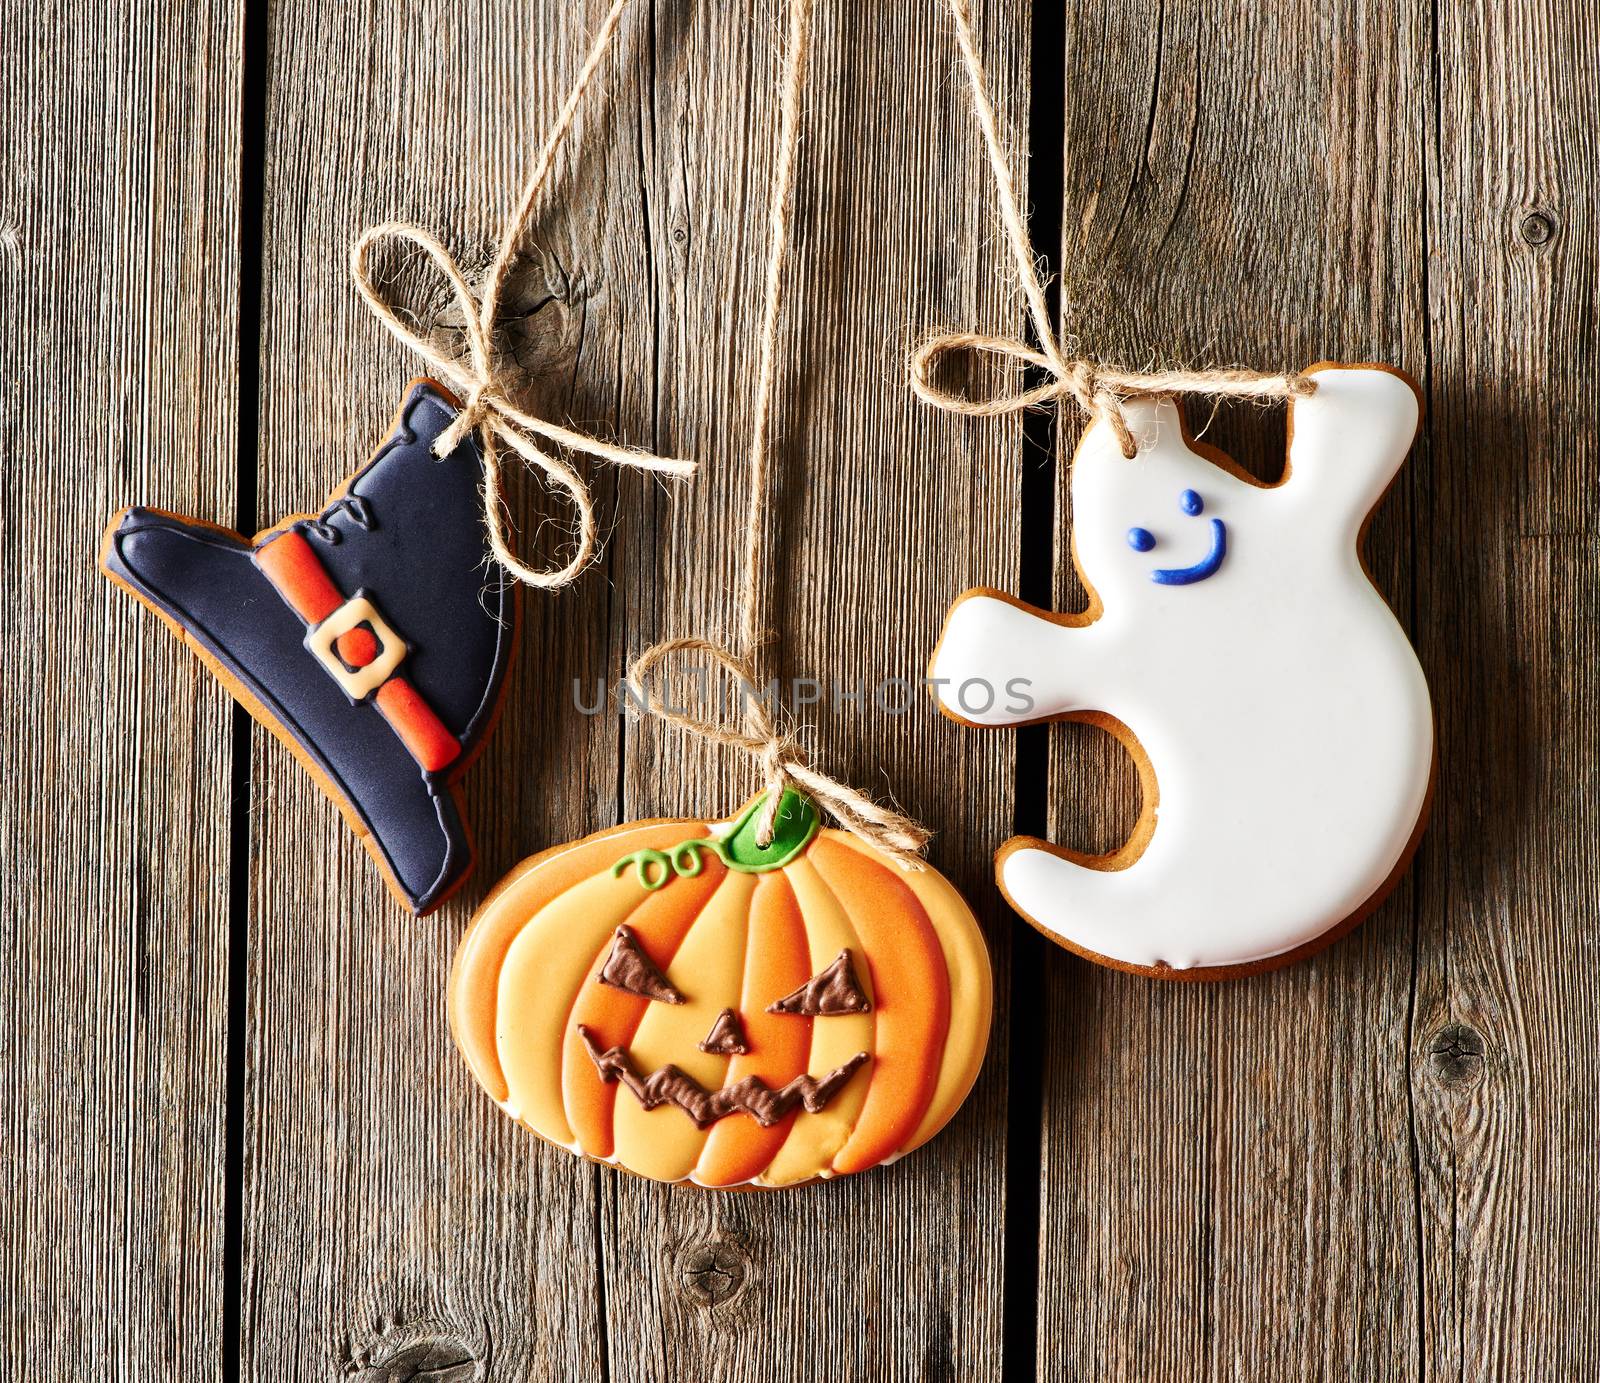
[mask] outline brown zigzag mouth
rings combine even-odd
[[[807,1112],[818,1113],[869,1058],[864,1051],[819,1078],[803,1073],[775,1090],[758,1076],[750,1076],[734,1084],[708,1091],[694,1078],[675,1065],[665,1065],[646,1077],[640,1077],[627,1053],[617,1045],[602,1051],[588,1026],[578,1024],[578,1032],[604,1083],[623,1083],[648,1111],[668,1102],[683,1110],[699,1128],[705,1128],[733,1112],[748,1112],[763,1127],[773,1126],[802,1104]]]

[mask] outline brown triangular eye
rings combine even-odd
[[[685,1002],[683,995],[673,987],[659,968],[644,951],[635,934],[626,925],[616,928],[613,947],[599,975],[600,983],[656,1001],[678,1004]]]
[[[850,953],[846,948],[829,967],[815,975],[799,988],[769,1006],[767,1012],[807,1016],[830,1016],[869,1012],[871,1005],[859,982],[852,965]]]
[[[745,1054],[749,1050],[742,1026],[735,1012],[730,1008],[724,1008],[718,1016],[706,1037],[698,1045],[700,1050],[709,1054],[730,1055]]]

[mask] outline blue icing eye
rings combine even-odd
[[[1202,514],[1204,507],[1204,503],[1201,496],[1195,491],[1187,488],[1180,496],[1180,506],[1184,513],[1191,516]]]
[[[1155,537],[1146,529],[1138,527],[1128,529],[1127,540],[1131,548],[1138,552],[1146,552],[1152,549],[1156,543]]]

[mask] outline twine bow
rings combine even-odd
[[[940,333],[921,343],[910,357],[911,387],[920,399],[944,410],[968,416],[1000,416],[1070,398],[1090,419],[1102,419],[1112,430],[1123,456],[1132,459],[1138,452],[1123,405],[1131,397],[1180,394],[1239,397],[1259,400],[1308,396],[1316,390],[1314,378],[1291,373],[1268,375],[1241,369],[1138,372],[1102,366],[1088,360],[1063,358],[1048,325],[1034,327],[1048,347],[1042,352],[1015,338],[966,332]],[[944,357],[962,351],[988,354],[1046,371],[1052,378],[1036,386],[977,399],[946,390],[934,382],[933,376]]]
[[[923,868],[918,856],[932,834],[912,819],[812,767],[792,735],[777,728],[764,698],[755,694],[758,676],[751,662],[719,644],[703,638],[683,637],[660,641],[641,654],[630,671],[630,681],[650,713],[675,727],[717,744],[738,747],[758,759],[768,794],[757,829],[757,841],[764,845],[771,841],[782,790],[791,783],[798,785],[846,829],[911,870]],[[650,689],[649,675],[667,661],[695,653],[706,656],[735,682],[743,702],[742,726],[703,719],[665,702]]]
[[[999,135],[998,120],[972,30],[970,0],[948,0],[975,114],[982,133],[1009,247],[1039,350],[1016,338],[968,332],[941,333],[923,342],[909,358],[911,385],[918,397],[939,408],[967,416],[998,416],[1070,398],[1091,420],[1103,419],[1113,432],[1124,456],[1131,459],[1138,451],[1123,405],[1135,396],[1188,394],[1268,400],[1310,396],[1317,387],[1313,378],[1290,372],[1266,374],[1240,369],[1129,371],[1066,355],[1056,335],[1016,193],[1014,177]],[[1039,385],[977,400],[944,389],[933,382],[933,373],[944,356],[967,349],[1045,371],[1051,379]]]
[[[433,234],[413,224],[390,222],[367,228],[351,248],[351,269],[355,284],[370,309],[396,338],[418,355],[462,397],[463,408],[434,445],[435,455],[445,456],[475,430],[481,439],[485,478],[483,504],[491,548],[498,563],[517,579],[538,588],[553,589],[567,585],[591,562],[596,550],[596,523],[589,488],[573,468],[540,445],[540,440],[620,466],[679,477],[693,475],[695,463],[610,443],[538,417],[515,406],[496,368],[493,341],[499,304],[518,245],[547,182],[558,151],[571,128],[580,103],[611,42],[628,0],[615,0],[592,42],[584,63],[561,108],[512,216],[507,220],[481,301],[474,295],[455,259]],[[577,515],[576,550],[565,566],[540,571],[525,564],[508,546],[496,443],[503,443],[569,496]],[[398,316],[374,284],[368,264],[374,245],[389,238],[420,248],[449,285],[467,326],[467,359],[452,357]]]
[[[573,468],[539,444],[541,439],[613,464],[680,477],[694,474],[695,463],[617,445],[538,417],[512,404],[496,371],[490,334],[494,301],[477,301],[452,255],[433,234],[415,225],[391,222],[368,228],[355,243],[350,261],[355,282],[367,304],[388,329],[459,393],[464,406],[433,446],[436,455],[447,455],[473,430],[481,437],[485,473],[484,508],[490,544],[497,561],[517,578],[533,586],[549,589],[569,584],[592,560],[596,546],[596,522],[589,488]],[[543,571],[528,566],[508,547],[496,443],[501,442],[569,495],[577,516],[576,550],[565,566]],[[427,256],[451,288],[467,326],[468,355],[464,360],[452,357],[400,318],[374,287],[368,267],[372,247],[388,238],[414,244]]]

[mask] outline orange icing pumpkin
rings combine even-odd
[[[651,821],[602,832],[532,857],[506,877],[477,912],[457,953],[448,991],[451,1029],[475,1077],[506,1111],[546,1140],[654,1179],[716,1186],[776,1187],[865,1170],[920,1146],[950,1119],[972,1086],[984,1053],[991,1013],[991,973],[985,944],[969,908],[948,881],[932,870],[909,872],[847,832],[823,828],[808,798],[784,793],[770,845],[755,841],[761,794],[733,822]]]

